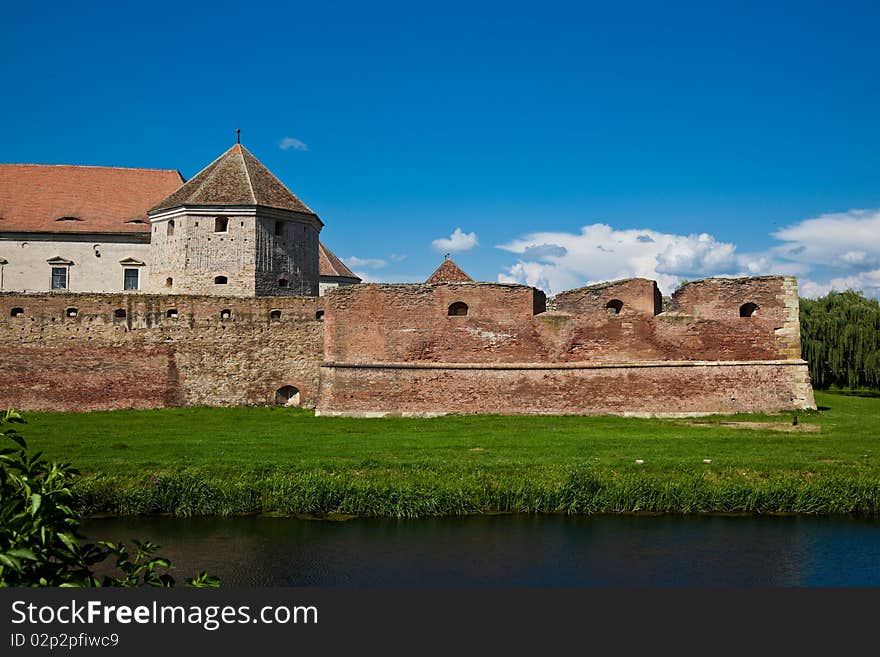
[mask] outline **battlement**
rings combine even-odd
[[[316,408],[324,414],[436,414],[445,412],[564,413],[690,413],[776,410],[814,406],[805,364],[800,358],[797,282],[789,277],[696,280],[677,289],[665,313],[655,282],[637,278],[592,285],[558,294],[550,311],[544,293],[529,286],[495,283],[367,284],[334,289],[323,297],[257,297],[123,293],[93,294],[49,293],[0,293],[0,367],[5,374],[2,404],[32,410],[70,410],[187,405],[235,405],[289,403]]]

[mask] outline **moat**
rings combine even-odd
[[[140,517],[90,519],[83,528],[89,539],[123,540],[148,539],[163,546],[160,552],[173,561],[178,582],[204,568],[220,577],[224,586],[436,587],[513,587],[625,586],[686,587],[880,586],[880,519],[788,516],[532,516],[508,515],[410,520],[359,519],[342,522],[266,517],[206,518]]]

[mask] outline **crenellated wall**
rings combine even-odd
[[[316,316],[322,305],[320,298],[249,298],[167,295],[101,294],[6,294],[0,295],[0,405],[28,410],[80,410],[159,407],[187,405],[250,405],[274,403],[277,389],[289,385],[299,389],[301,405],[313,406],[317,399],[323,323]],[[24,312],[13,318],[15,308]]]
[[[667,415],[788,410],[815,407],[805,363],[800,358],[796,280],[784,276],[738,279],[707,279],[686,284],[674,295],[668,312],[661,312],[661,298],[654,282],[636,278],[566,291],[554,298],[554,311],[544,311],[533,287],[469,282],[431,285],[362,285],[335,292],[326,298],[325,354],[318,413],[356,415],[467,413],[610,413]],[[467,315],[449,315],[448,308],[457,302],[467,305]]]
[[[0,404],[25,410],[76,410],[206,405],[255,405],[276,403],[276,392],[290,385],[299,393],[293,401],[327,415],[432,415],[446,413],[602,413],[665,415],[792,410],[815,407],[805,362],[800,359],[797,284],[791,277],[697,280],[678,289],[664,313],[654,281],[635,279],[579,288],[558,295],[550,312],[543,292],[527,286],[488,283],[372,284],[336,288],[323,297],[234,297],[136,294],[0,293]]]

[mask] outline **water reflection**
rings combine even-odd
[[[180,578],[204,568],[220,576],[225,586],[337,586],[362,587],[531,586],[880,586],[880,521],[843,518],[682,516],[494,516],[411,520],[365,519],[340,522],[261,517],[184,519],[160,517],[93,519],[86,524],[85,533],[92,539],[128,540],[145,537],[163,546],[162,553],[173,560]]]

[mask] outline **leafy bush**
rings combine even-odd
[[[131,587],[144,585],[166,587],[174,586],[176,580],[166,572],[172,568],[171,562],[157,555],[158,546],[146,541],[134,541],[135,549],[133,556],[125,544],[104,541],[80,544],[78,532],[82,519],[70,508],[73,497],[70,487],[72,480],[78,473],[67,464],[48,462],[38,453],[30,455],[25,441],[13,425],[24,422],[19,413],[10,410],[0,417],[0,434],[17,446],[0,448],[0,587],[17,586],[82,587],[106,586]],[[202,571],[197,577],[185,579],[188,586],[211,587],[220,585],[217,578]],[[112,558],[118,572],[98,578],[92,567]]]

